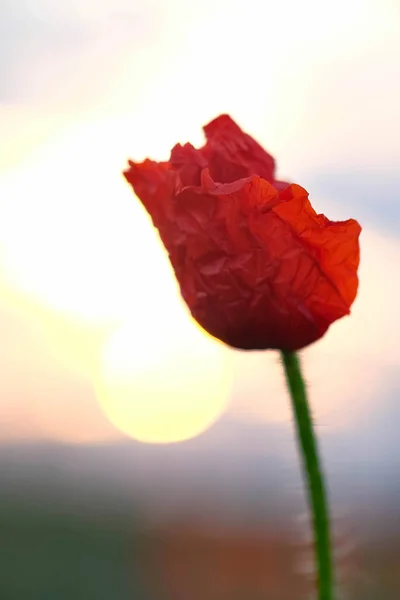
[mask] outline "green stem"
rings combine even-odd
[[[313,520],[315,554],[318,572],[318,600],[333,600],[333,573],[330,542],[330,527],[326,493],[318,453],[317,442],[313,429],[313,425],[307,398],[305,386],[302,376],[299,361],[296,353],[282,351],[282,355],[286,378],[290,392],[295,418],[298,440],[302,455],[304,472],[307,484],[309,504]]]

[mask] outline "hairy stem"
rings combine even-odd
[[[317,442],[313,428],[313,424],[299,361],[296,353],[282,351],[282,358],[287,382],[290,393],[295,419],[298,441],[302,456],[304,474],[307,486],[309,505],[312,515],[314,534],[314,544],[318,578],[318,600],[333,600],[333,572],[330,539],[330,527],[326,493],[318,453]]]

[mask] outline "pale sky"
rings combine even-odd
[[[314,207],[332,219],[356,218],[363,224],[359,296],[351,316],[332,326],[325,338],[302,353],[316,418],[334,428],[354,426],[359,416],[374,405],[400,365],[398,305],[400,290],[397,274],[400,258],[399,209],[400,101],[400,11],[397,1],[340,0],[335,3],[287,0],[280,2],[209,0],[191,4],[179,0],[136,3],[129,0],[91,2],[39,0],[0,2],[0,332],[1,377],[0,382],[0,440],[48,439],[80,443],[116,439],[125,434],[147,441],[183,439],[200,433],[226,410],[241,420],[291,421],[290,413],[277,353],[238,353],[224,348],[197,330],[180,300],[171,269],[148,217],[120,175],[128,157],[165,159],[176,142],[202,143],[201,126],[221,112],[228,112],[277,158],[279,175],[307,187]]]

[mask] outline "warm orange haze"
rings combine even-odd
[[[391,557],[398,555],[392,516],[399,496],[398,375],[400,362],[399,203],[400,14],[396,1],[340,0],[336,3],[206,0],[192,4],[178,0],[127,1],[17,0],[2,7],[0,43],[0,193],[0,482],[4,498],[0,514],[9,549],[0,587],[13,600],[65,600],[61,587],[79,600],[98,600],[105,591],[119,589],[111,575],[96,563],[95,575],[86,576],[101,544],[87,545],[79,535],[68,557],[56,551],[68,548],[67,533],[54,529],[55,546],[43,541],[52,506],[84,507],[92,520],[125,501],[140,523],[178,520],[176,531],[195,541],[198,529],[211,530],[214,522],[236,531],[225,573],[226,578],[261,523],[283,523],[290,535],[272,532],[268,544],[291,543],[293,516],[304,501],[290,407],[278,352],[238,352],[222,345],[197,327],[183,302],[167,256],[150,219],[121,174],[128,159],[163,161],[177,142],[203,146],[202,125],[227,112],[277,160],[277,179],[298,182],[309,192],[315,210],[338,222],[354,216],[362,225],[359,291],[350,316],[337,321],[323,338],[303,351],[301,355],[336,514],[344,510],[346,527],[357,522],[360,547],[379,550],[372,556],[360,549],[360,580],[370,574],[380,593],[366,600],[397,600],[400,594]],[[177,543],[176,554],[169,554],[171,570],[180,562],[179,541],[162,532],[160,545],[148,564],[163,563],[163,549]],[[41,508],[46,518],[33,530],[17,511],[18,505]],[[114,577],[123,562],[108,537],[102,565],[109,565]],[[261,572],[237,568],[237,585],[257,576],[266,585]],[[223,531],[219,542],[203,541],[214,557],[225,544]],[[373,546],[371,529],[377,528],[386,545]],[[58,564],[67,565],[64,584],[57,579]],[[83,583],[78,585],[79,556],[83,556]],[[127,600],[131,594],[115,591],[115,600]],[[99,582],[99,591],[89,591],[87,582]],[[199,539],[191,548],[202,554]],[[201,574],[201,561],[190,572]],[[32,538],[39,549],[33,559]],[[53,554],[60,562],[49,567]],[[149,600],[137,591],[136,600]]]
[[[373,110],[378,98],[367,94],[350,121],[341,118],[347,93],[337,86],[331,99],[324,94],[341,72],[344,79],[352,62],[357,76],[357,95],[369,89],[360,52],[368,64],[379,58],[371,41],[385,37],[387,56],[376,74],[391,66],[395,29],[389,3],[386,10],[356,2],[346,3],[346,20],[341,19],[340,5],[324,20],[318,3],[309,2],[314,21],[305,19],[301,36],[296,8],[289,6],[297,16],[285,24],[286,42],[278,54],[270,55],[279,33],[270,30],[267,39],[256,36],[261,24],[252,20],[252,30],[241,25],[252,7],[230,9],[230,28],[241,28],[241,39],[249,40],[239,49],[228,44],[231,35],[223,27],[225,4],[221,2],[209,22],[207,3],[194,16],[183,10],[181,20],[172,20],[171,11],[165,12],[158,60],[153,41],[155,22],[148,31],[149,38],[132,40],[128,30],[119,31],[118,18],[110,7],[60,10],[59,19],[66,18],[63,32],[74,18],[84,24],[116,23],[100,46],[86,51],[93,76],[92,89],[79,70],[69,75],[63,95],[54,90],[50,60],[34,63],[34,71],[41,74],[40,84],[18,91],[19,82],[14,74],[2,106],[1,201],[0,229],[2,277],[4,311],[18,312],[21,341],[12,360],[21,375],[29,367],[36,383],[23,388],[24,376],[16,384],[8,367],[1,401],[7,418],[3,439],[48,437],[76,441],[116,438],[119,429],[135,437],[165,437],[158,429],[139,434],[131,408],[124,417],[121,406],[111,409],[116,393],[110,387],[112,344],[118,329],[136,330],[136,335],[120,343],[118,360],[129,362],[130,381],[123,383],[138,403],[146,396],[157,423],[157,412],[182,410],[180,432],[165,433],[166,440],[195,435],[227,408],[241,418],[244,401],[247,413],[274,419],[288,418],[285,402],[279,401],[282,382],[272,356],[235,355],[209,339],[202,340],[201,362],[189,340],[197,333],[180,300],[170,268],[147,216],[131,197],[120,173],[128,156],[163,158],[177,140],[201,143],[200,124],[227,109],[252,134],[278,157],[278,176],[311,183],[315,169],[335,169],[342,159],[353,172],[372,165],[372,156],[366,147],[361,155],[357,145],[365,135],[360,128],[364,114],[375,133],[374,163],[386,169],[394,138],[383,138],[382,122]],[[379,388],[382,371],[361,349],[380,347],[383,340],[388,351],[379,352],[379,361],[393,362],[397,347],[393,330],[396,301],[392,282],[384,273],[399,252],[398,240],[367,224],[363,236],[362,286],[351,321],[344,320],[321,342],[304,353],[315,397],[316,409],[336,421],[346,421],[358,405],[367,401],[357,386],[368,370],[368,389]],[[340,220],[356,208],[333,203],[344,200],[325,188],[309,186],[318,209]],[[61,370],[64,379],[62,396],[41,392],[35,403],[29,400],[43,373],[40,360],[51,375]],[[159,354],[170,353],[168,401],[155,390],[141,387],[161,368]],[[230,95],[216,66],[228,56],[227,80],[246,65],[246,77],[253,76],[251,111],[247,86],[238,83]],[[237,389],[249,368],[263,383],[247,397],[232,392],[233,378]],[[195,389],[196,376],[208,392],[186,402],[188,392],[176,371],[190,371]],[[207,22],[209,35],[226,40],[224,53],[214,55],[213,45],[200,50],[197,43]],[[213,57],[207,72],[208,89],[213,88],[212,99],[203,87],[191,87],[206,56]],[[322,86],[313,46],[318,42],[320,59],[337,66]],[[386,110],[381,111],[383,120],[394,114],[397,83],[392,80],[393,92],[385,94]],[[324,371],[343,373],[349,366],[349,356],[358,358],[352,366],[353,377],[331,377],[329,383],[320,375]],[[73,392],[76,379],[85,379],[85,402]],[[180,47],[166,42],[189,26],[192,35],[182,37]],[[257,64],[249,57],[263,55],[264,77],[256,76]],[[283,79],[298,81],[295,103]],[[157,344],[153,343],[151,322],[156,319],[160,326]],[[148,356],[146,370],[138,363],[137,354]],[[274,7],[276,19],[283,18],[287,9]],[[32,9],[31,19],[40,19],[40,12]],[[72,61],[77,52],[72,45],[68,60]],[[301,86],[297,73],[300,65],[304,76]],[[12,94],[19,93],[22,101],[12,102]],[[369,329],[365,329],[365,313],[369,313]],[[344,415],[339,405],[352,406]],[[340,48],[333,42],[340,31]],[[98,405],[107,410],[104,418],[99,412]],[[385,296],[385,311],[378,309]],[[265,403],[266,393],[275,401]],[[79,412],[79,428],[73,423]],[[173,349],[169,353],[173,328]],[[49,359],[42,358],[47,347]]]
[[[116,438],[119,429],[135,437],[172,441],[186,437],[183,419],[188,419],[188,437],[202,430],[227,406],[233,383],[240,388],[248,370],[253,370],[253,380],[263,382],[249,395],[237,394],[229,409],[240,418],[246,404],[244,419],[254,414],[274,419],[289,418],[284,398],[283,383],[273,355],[235,354],[200,333],[181,301],[173,275],[156,234],[142,208],[131,199],[129,190],[117,172],[107,168],[107,160],[84,138],[85,146],[78,137],[76,151],[85,155],[74,157],[73,148],[48,148],[43,159],[22,165],[23,172],[14,169],[2,175],[2,302],[8,326],[18,322],[20,343],[5,353],[5,361],[13,362],[1,384],[8,391],[1,396],[7,421],[3,439],[47,437],[74,442]],[[385,334],[395,325],[396,298],[390,283],[381,267],[383,256],[387,266],[399,252],[399,243],[367,228],[363,236],[362,288],[354,307],[354,318],[338,323],[320,343],[305,352],[306,365],[317,361],[319,368],[309,370],[317,409],[332,416],[335,422],[348,420],[355,408],[354,403],[344,414],[338,407],[351,399],[358,404],[366,403],[357,387],[365,374],[366,355],[361,352],[367,339],[372,348],[380,345],[380,338],[393,350],[386,359],[390,364],[397,347],[393,336]],[[110,388],[110,377],[118,378],[116,360],[134,400],[126,416],[121,415],[122,406],[111,408],[112,398],[119,395]],[[27,401],[38,383],[41,390],[43,367],[53,380],[57,372],[62,373],[63,389],[61,398],[42,391],[34,403]],[[145,399],[144,405],[154,411],[154,427],[159,433],[145,432],[141,435],[134,423],[133,406]],[[181,433],[161,433],[157,424],[157,412],[171,411],[176,428],[176,410],[181,411]],[[387,288],[384,321],[373,319],[367,332],[363,314],[371,311],[371,297],[379,297]],[[349,365],[347,356],[358,356],[350,377],[325,379],[321,376],[324,369],[344,373]],[[367,367],[370,384],[379,387],[381,371],[374,362]],[[152,388],[153,376],[161,378],[168,391],[168,399]],[[75,379],[85,379],[86,389],[84,401],[73,392]],[[60,188],[66,165],[76,165],[75,178],[67,178]],[[32,370],[33,381],[15,376],[15,368]],[[99,414],[95,399],[107,413],[104,418]],[[78,428],[70,419],[74,413],[81,423]],[[98,169],[98,177],[90,182],[93,169]],[[108,417],[117,429],[101,421]],[[265,403],[265,393],[275,400]],[[342,348],[343,335],[348,341]]]

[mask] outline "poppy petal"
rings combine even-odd
[[[175,174],[170,170],[167,162],[158,163],[148,159],[140,163],[136,163],[128,160],[129,168],[123,172],[124,177],[131,185],[135,193],[142,203],[151,217],[156,227],[165,220],[171,201],[175,194],[177,183]]]
[[[174,146],[169,162],[158,163],[147,159],[142,163],[130,162],[125,176],[150,214],[170,257],[184,299],[197,322],[211,335],[229,345],[241,349],[276,349],[294,351],[304,347],[320,338],[334,321],[348,314],[357,293],[358,279],[360,225],[353,219],[341,222],[333,222],[312,208],[306,190],[300,186],[274,180],[274,159],[237,126],[229,116],[221,115],[205,127],[207,142],[199,151],[189,144]]]
[[[225,114],[220,116],[209,123],[203,128],[206,136],[207,142],[202,151],[208,162],[211,174],[214,180],[224,183],[228,183],[238,179],[257,174],[267,181],[273,182],[275,178],[275,160],[262,146],[249,135],[242,131],[240,127],[234,122],[230,116]]]

